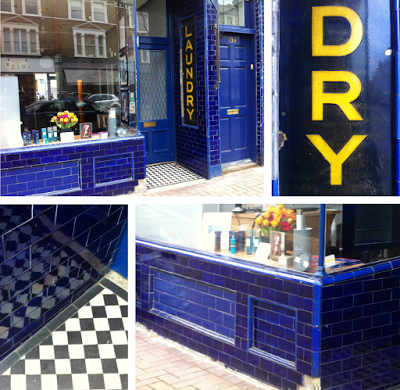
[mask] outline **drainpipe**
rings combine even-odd
[[[219,41],[220,43],[219,16],[219,11],[213,0],[210,0],[211,3],[215,10],[217,14],[217,23],[215,23],[213,27],[216,32],[216,41],[217,61],[217,81],[215,85],[214,86],[214,90],[218,90],[219,86],[221,82],[220,73],[220,46]]]
[[[271,133],[272,173],[272,196],[279,196],[279,121],[279,54],[280,50],[279,29],[279,0],[273,0],[272,3],[272,78],[272,126]]]

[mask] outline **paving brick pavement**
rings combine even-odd
[[[141,193],[133,193],[131,196],[197,196],[250,196],[259,197],[264,196],[264,167],[256,167],[228,173],[210,180],[202,179],[185,183],[169,186],[152,189]]]
[[[222,365],[198,353],[192,351],[160,336],[141,325],[136,323],[136,357],[135,361],[136,367],[136,390],[231,390],[278,390],[242,374],[226,368]]]

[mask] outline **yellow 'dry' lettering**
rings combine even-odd
[[[345,56],[355,51],[360,44],[363,36],[363,24],[358,14],[349,8],[340,6],[319,6],[317,7],[312,7],[312,56]],[[341,45],[323,45],[324,28],[323,21],[324,17],[342,17],[348,20],[351,26],[351,35],[348,41]]]
[[[350,121],[362,121],[362,118],[353,106],[351,102],[357,99],[361,92],[361,83],[358,77],[351,72],[341,71],[312,71],[312,121],[323,121],[323,108],[324,104],[337,104]],[[350,88],[348,92],[344,93],[324,93],[324,82],[345,82],[349,84]]]
[[[338,154],[335,154],[330,147],[320,135],[306,135],[307,137],[317,149],[325,158],[329,162],[331,166],[331,185],[342,185],[342,165],[367,136],[363,135],[353,135],[351,139],[347,143]]]

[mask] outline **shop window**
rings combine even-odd
[[[35,15],[41,15],[40,9],[41,7],[40,0],[23,0],[23,12],[24,14]]]
[[[3,26],[2,31],[2,54],[24,54],[31,55],[38,54],[39,49],[38,34],[38,30],[36,27],[33,31],[31,26],[29,28],[22,26]]]
[[[95,22],[100,22],[107,23],[107,4],[106,2],[98,1],[92,1],[92,20]]]
[[[74,30],[74,49],[75,57],[100,57],[102,58],[107,57],[105,47],[105,32],[101,32],[89,30]]]
[[[219,14],[219,23],[224,25],[245,26],[245,19],[244,0],[232,1],[234,0],[218,0]]]
[[[4,12],[10,12],[10,13],[14,11],[14,7],[13,0],[1,0],[1,11]]]
[[[85,20],[85,14],[84,1],[78,0],[69,0],[68,4],[69,18],[70,19]]]

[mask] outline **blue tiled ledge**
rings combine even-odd
[[[294,281],[310,285],[314,285],[316,282],[316,278],[311,274],[305,274],[292,270],[279,268],[252,262],[208,251],[196,250],[183,247],[177,245],[173,246],[166,244],[137,237],[136,240],[137,244],[150,248],[167,252],[179,255],[189,256],[203,260],[214,262],[218,264],[222,264],[236,267],[237,268],[248,271],[253,271],[258,273]]]
[[[131,137],[53,144],[12,149],[0,150],[1,162],[1,196],[69,195],[117,195],[126,194],[133,191],[139,180],[146,177],[144,137]]]

